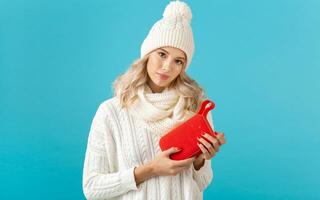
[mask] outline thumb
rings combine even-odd
[[[172,147],[164,151],[165,155],[168,155],[169,157],[169,155],[180,151],[182,150],[176,147]]]

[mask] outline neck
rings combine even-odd
[[[150,88],[151,89],[153,93],[160,93],[166,88],[164,87],[159,86],[154,83],[149,79],[147,83]]]

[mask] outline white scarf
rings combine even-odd
[[[151,89],[146,85],[138,88],[138,97],[129,108],[129,112],[133,115],[138,118],[145,123],[147,128],[156,133],[162,135],[174,127],[185,121],[191,117],[194,113],[190,111],[184,110],[185,104],[185,98],[179,95],[175,89],[169,89],[167,88],[160,93],[152,93]]]

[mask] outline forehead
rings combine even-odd
[[[161,47],[157,50],[163,50],[165,51],[174,57],[186,58],[186,57],[185,53],[181,50],[177,48],[173,47]]]

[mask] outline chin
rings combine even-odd
[[[165,84],[161,83],[163,84],[159,83],[157,83],[155,84],[159,87],[166,87],[170,84]]]
[[[158,80],[157,85],[161,87],[165,87],[169,86],[171,82],[169,81]]]

